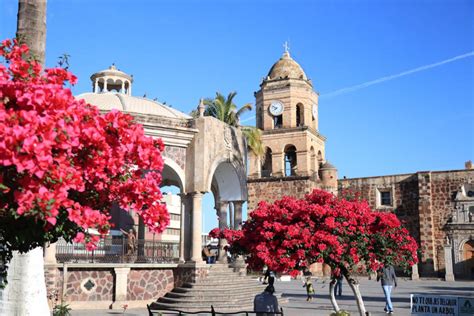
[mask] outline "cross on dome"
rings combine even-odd
[[[283,45],[284,49],[285,49],[285,53],[289,53],[290,48],[289,45],[288,41],[285,41]]]

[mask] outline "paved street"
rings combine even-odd
[[[306,302],[306,293],[300,280],[293,280],[290,282],[281,282],[277,281],[275,285],[277,292],[282,294],[282,297],[289,301],[281,305],[286,315],[304,316],[308,315],[319,316],[329,316],[332,310],[329,299],[327,283],[319,280],[314,283],[316,294],[315,299],[311,302]],[[474,297],[474,281],[465,281],[447,282],[435,280],[426,280],[414,281],[399,279],[399,285],[392,293],[392,299],[395,310],[395,315],[409,315],[410,293],[418,293],[438,295],[443,295],[466,296]],[[383,293],[380,284],[372,280],[365,278],[360,278],[361,288],[366,308],[372,315],[386,315],[383,311],[384,303]],[[342,309],[349,311],[352,315],[356,315],[357,307],[353,296],[348,285],[344,282],[343,289],[343,296],[337,300]],[[78,310],[72,312],[72,316],[77,316],[96,315],[100,316],[113,315],[122,315],[122,311],[98,310]],[[146,309],[136,309],[132,310],[128,310],[124,315],[130,316],[147,315]]]

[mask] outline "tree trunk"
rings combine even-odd
[[[345,271],[344,276],[346,279],[353,292],[356,299],[356,302],[359,310],[360,316],[366,316],[366,311],[362,296],[360,292],[359,285],[360,285],[358,281],[352,277],[351,277],[347,271]]]
[[[7,276],[8,284],[5,289],[0,291],[0,315],[5,316],[28,315],[41,316],[49,316],[50,314],[47,298],[46,286],[44,275],[44,266],[43,251],[40,246],[24,254],[14,251],[12,260],[9,264],[8,277]],[[17,32],[16,37],[23,43],[28,45],[30,49],[30,55],[44,65],[45,57],[46,31],[46,0],[19,0],[17,20]]]
[[[330,300],[332,305],[335,312],[339,312],[340,310],[340,309],[336,300],[334,289],[335,288],[336,280],[333,276],[329,284],[329,290]]]
[[[17,31],[16,36],[19,41],[28,45],[30,49],[30,55],[42,64],[44,65],[45,59],[46,29],[46,6],[47,0],[19,0],[17,20]]]
[[[15,251],[12,259],[9,265],[7,281],[8,279],[8,284],[4,290],[0,291],[0,315],[5,316],[14,316],[18,315],[27,316],[49,316],[50,314],[47,297],[44,275],[43,252],[40,246],[24,254],[21,254]]]

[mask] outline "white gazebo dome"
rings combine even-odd
[[[134,78],[122,71],[118,70],[113,63],[109,68],[95,73],[90,77],[93,85],[93,92],[80,94],[75,98],[84,100],[88,103],[98,107],[101,111],[108,111],[115,109],[125,112],[135,114],[152,115],[170,118],[185,119],[193,118],[188,115],[163,104],[159,102],[142,97],[136,97],[131,95],[131,86]]]
[[[108,92],[106,93],[84,93],[75,97],[84,100],[88,103],[97,106],[100,110],[107,111],[114,109],[130,113],[147,114],[167,117],[172,118],[189,119],[192,117],[159,102],[142,97],[136,97],[121,93]]]

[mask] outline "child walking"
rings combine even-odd
[[[311,276],[307,276],[303,285],[303,287],[306,287],[307,297],[307,301],[312,301],[313,299],[312,295],[315,293],[313,285],[312,286]]]

